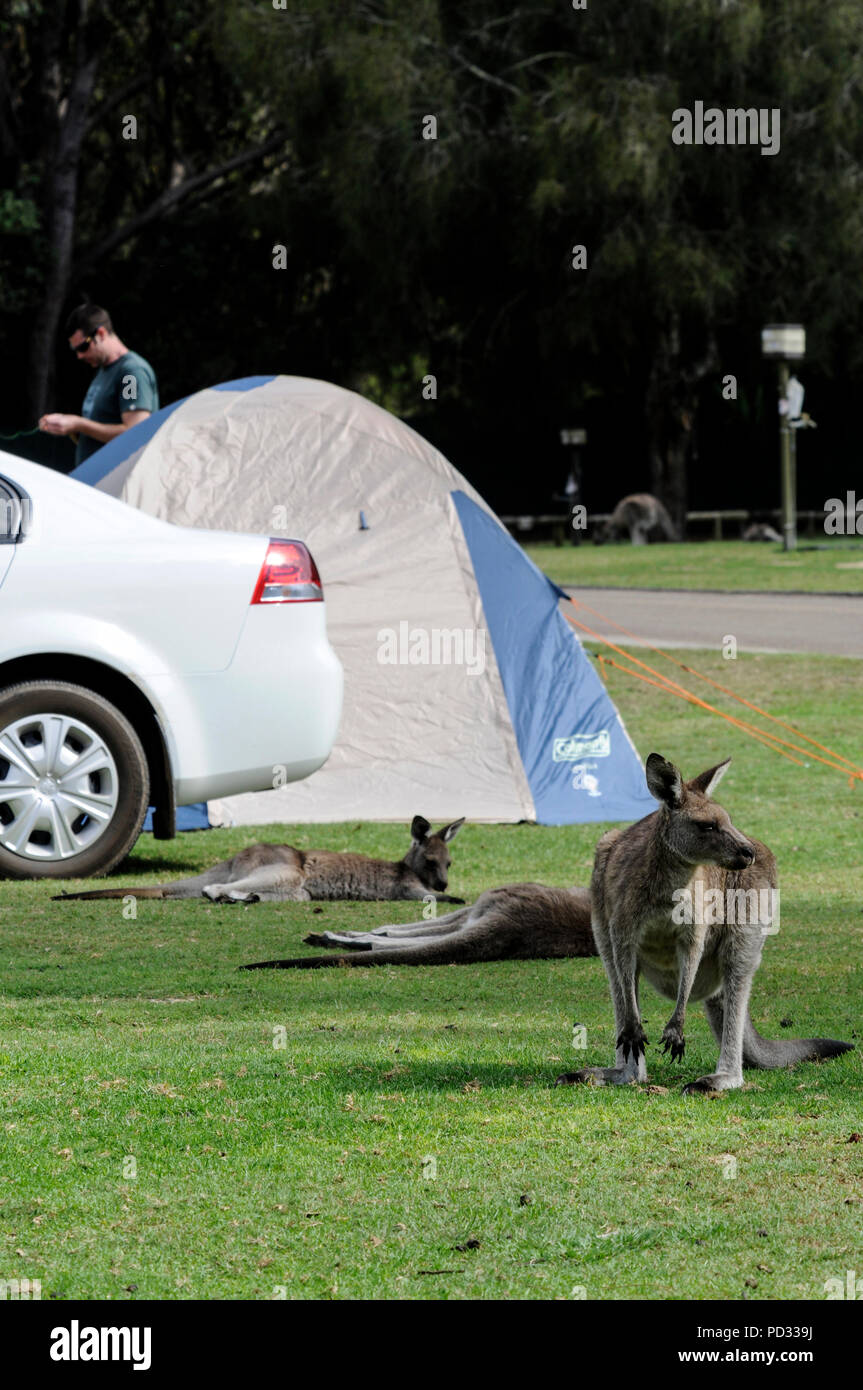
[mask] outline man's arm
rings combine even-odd
[[[122,411],[122,424],[116,425],[100,423],[77,415],[57,413],[44,415],[40,420],[39,427],[44,432],[56,435],[71,435],[83,434],[101,443],[105,443],[123,433],[131,427],[149,417],[150,411],[142,410]]]

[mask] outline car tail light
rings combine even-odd
[[[304,544],[298,541],[271,539],[251,600],[251,604],[321,601],[323,596],[321,580],[313,558]]]

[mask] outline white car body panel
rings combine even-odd
[[[183,528],[154,519],[122,502],[36,464],[0,452],[0,472],[33,499],[23,542],[0,546],[0,663],[47,653],[89,658],[127,677],[143,692],[154,710],[168,749],[177,804],[268,788],[309,775],[327,759],[336,736],[342,699],[342,668],[327,639],[324,601],[251,605],[250,599],[267,551],[268,537]],[[55,678],[65,678],[60,659]]]
[[[0,545],[0,587],[2,587],[6,573],[7,573],[14,553],[14,547],[11,545]]]

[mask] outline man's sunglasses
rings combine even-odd
[[[77,355],[80,355],[87,351],[92,343],[96,335],[94,334],[83,339],[79,344],[72,346],[71,350]]]

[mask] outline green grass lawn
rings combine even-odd
[[[244,908],[142,901],[132,919],[121,902],[59,904],[46,884],[0,884],[2,1144],[0,1148],[0,1278],[39,1278],[44,1298],[180,1299],[823,1298],[824,1281],[863,1269],[863,1052],[788,1072],[748,1072],[746,1089],[714,1100],[681,1097],[682,1083],[714,1068],[716,1052],[702,1012],[692,1009],[682,1067],[660,1057],[656,1042],[673,1005],[644,990],[651,1087],[552,1089],[559,1071],[612,1060],[614,1036],[606,982],[599,960],[498,963],[465,967],[236,973],[240,962],[300,953],[308,929],[363,927],[417,916],[412,904],[262,904]],[[752,999],[755,1023],[768,1037],[823,1035],[859,1040],[863,933],[863,787],[817,764],[796,767],[711,717],[614,672],[612,690],[643,756],[654,748],[679,761],[688,776],[732,753],[721,799],[741,828],[769,842],[780,864],[782,930],[768,941]],[[695,663],[852,757],[862,757],[859,671],[852,661],[754,655],[729,665],[706,652]],[[468,826],[455,843],[451,890],[470,899],[485,887],[530,877],[556,885],[587,881],[599,827]],[[118,882],[145,884],[198,869],[258,838],[400,856],[407,844],[402,826],[348,825],[211,832],[161,844],[143,836]],[[573,1023],[588,1027],[587,1052],[572,1048]]]
[[[829,549],[806,549],[813,544],[828,545],[828,538],[821,536],[815,542],[801,536],[799,550],[786,554],[779,545],[746,543],[741,541],[710,541],[637,547],[627,542],[601,546],[590,544],[555,546],[551,542],[525,545],[526,554],[554,581],[563,586],[633,587],[739,591],[747,590],[863,593],[863,538],[842,538],[829,543]]]

